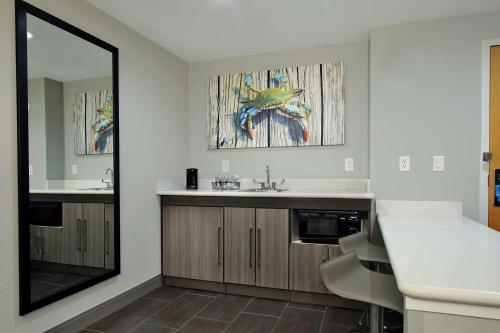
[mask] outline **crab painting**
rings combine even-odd
[[[93,143],[92,147],[95,152],[99,153],[103,153],[105,151],[108,139],[113,133],[113,99],[112,95],[107,95],[105,106],[96,110],[97,115],[95,120],[91,127],[93,132]]]
[[[253,93],[253,98],[241,96],[239,101],[243,106],[239,109],[240,115],[240,125],[250,139],[253,140],[255,136],[255,126],[254,117],[261,112],[276,112],[285,117],[293,120],[301,127],[304,143],[309,139],[308,123],[308,119],[312,109],[310,105],[305,103],[300,99],[304,92],[304,89],[286,89],[286,84],[288,83],[288,79],[286,75],[282,73],[276,73],[272,79],[277,83],[277,87],[271,87],[263,90],[255,89],[252,74],[246,74],[244,77],[244,83],[249,92]]]

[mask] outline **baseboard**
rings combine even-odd
[[[147,294],[162,285],[162,278],[160,274],[136,287],[121,294],[115,297],[110,300],[84,312],[53,328],[49,329],[46,333],[73,333],[81,331],[90,325],[109,315],[132,302]]]

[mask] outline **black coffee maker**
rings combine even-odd
[[[186,169],[186,189],[198,189],[198,169],[194,168],[188,168],[190,169]]]

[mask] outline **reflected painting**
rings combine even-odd
[[[73,119],[74,127],[74,149],[76,155],[113,154],[113,96],[111,90],[101,90],[103,91],[81,93],[75,96],[73,109],[74,109]]]
[[[344,65],[341,61],[332,63],[293,67],[247,73],[230,74],[210,77],[208,81],[208,149],[302,146],[341,145],[344,141]]]

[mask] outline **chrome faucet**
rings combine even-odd
[[[108,181],[104,179],[102,179],[102,183],[106,184],[106,189],[108,190],[112,190],[114,187],[114,174],[112,169],[111,168],[107,168],[105,172],[105,175],[111,174],[111,178],[110,181]]]
[[[261,186],[260,190],[276,190],[277,188],[276,189],[277,182],[273,181],[271,184],[270,173],[270,169],[269,165],[266,165],[266,171],[265,169],[266,175],[266,181],[264,182],[258,182],[254,179],[253,178],[253,183],[258,184]],[[280,184],[280,185],[284,183],[285,181],[284,177],[282,180],[277,183]]]

